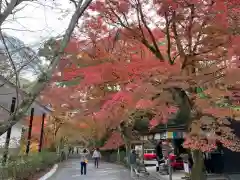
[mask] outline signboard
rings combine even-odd
[[[189,175],[190,172],[188,163],[184,163],[184,169],[185,173],[188,173]]]
[[[163,133],[161,133],[161,139],[167,139],[167,133],[165,132]]]
[[[156,140],[167,139],[177,139],[184,138],[184,132],[163,132],[161,133],[157,133],[154,135],[154,139]],[[143,140],[147,141],[148,139],[152,139],[152,137],[148,136],[141,136],[141,140]]]
[[[167,139],[173,139],[173,132],[167,132],[167,133],[166,136],[167,134]]]
[[[160,140],[161,139],[161,135],[162,134],[159,133],[155,134],[154,139],[156,140]]]

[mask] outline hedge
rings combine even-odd
[[[46,169],[52,166],[59,161],[59,157],[56,153],[52,152],[40,152],[42,153],[38,153],[32,154],[28,156],[14,157],[10,158],[8,163],[4,166],[0,166],[0,179],[3,180],[27,180],[37,173]]]

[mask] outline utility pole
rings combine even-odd
[[[11,136],[11,132],[12,128],[10,127],[7,131],[5,143],[4,150],[2,165],[4,166],[6,164],[9,152],[9,147]],[[13,96],[11,105],[10,110],[10,115],[14,113],[15,109],[16,101],[16,97],[14,97]]]

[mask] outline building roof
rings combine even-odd
[[[169,126],[161,125],[160,125],[149,131],[150,130],[147,130],[140,133],[143,135],[145,135],[159,133],[168,131],[175,132],[182,131],[186,131],[187,127],[187,125],[186,124],[176,125],[172,124],[174,125],[167,125]]]
[[[5,78],[4,76],[0,75],[0,80],[4,82],[6,84],[13,88],[16,88],[16,85]],[[34,102],[39,106],[45,110],[49,112],[51,112],[51,109],[46,106],[42,105],[39,101],[35,100]],[[23,90],[18,87],[17,86],[19,93],[23,96],[28,96],[28,93],[27,92]]]

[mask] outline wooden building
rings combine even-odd
[[[0,123],[8,119],[10,115],[10,109],[12,101],[12,99],[17,97],[17,91],[18,93],[18,103],[20,104],[24,98],[27,94],[27,93],[18,88],[16,90],[16,86],[12,83],[0,75]],[[17,153],[20,149],[20,142],[23,132],[22,134],[23,129],[27,129],[28,127],[28,122],[30,122],[25,120],[30,118],[27,118],[29,117],[26,118],[21,120],[15,124],[12,128],[9,147],[10,152]],[[40,120],[42,119],[38,117],[41,117],[44,112],[46,115],[51,113],[51,109],[47,108],[47,107],[42,105],[40,102],[36,101],[30,106],[29,112],[33,107],[34,109],[34,115],[36,120]],[[6,138],[6,133],[4,133],[0,138],[0,155],[4,146]],[[30,112],[27,113],[30,114]],[[33,135],[34,137],[34,132]]]

